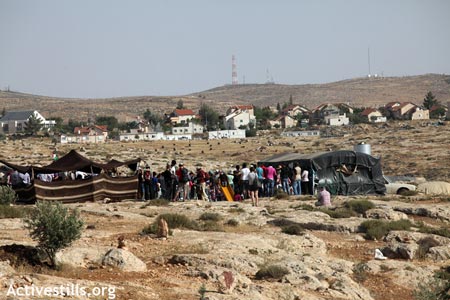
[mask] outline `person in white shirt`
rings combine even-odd
[[[241,177],[243,188],[243,193],[244,199],[248,199],[249,195],[248,194],[249,184],[249,180],[248,176],[250,173],[250,169],[248,168],[246,163],[243,163],[241,171]]]

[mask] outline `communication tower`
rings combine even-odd
[[[232,85],[236,85],[238,84],[237,67],[235,55],[232,55]]]

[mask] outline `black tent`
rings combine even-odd
[[[333,194],[349,195],[366,194],[384,194],[386,191],[382,174],[381,159],[364,153],[352,151],[342,150],[341,151],[325,152],[312,154],[284,153],[272,156],[260,161],[260,164],[277,166],[281,164],[292,164],[297,162],[302,169],[307,169],[314,174],[314,179],[317,183],[326,185]]]

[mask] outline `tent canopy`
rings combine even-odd
[[[323,152],[310,154],[290,153],[284,153],[275,155],[267,158],[259,162],[259,164],[276,166],[282,164],[291,164],[298,163],[302,169],[307,169],[314,174],[313,180],[325,184],[333,194],[339,194],[347,195],[364,194],[384,194],[386,191],[382,174],[381,159],[373,157],[367,154],[359,152],[344,150],[339,151]]]

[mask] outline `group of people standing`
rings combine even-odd
[[[251,198],[253,205],[258,206],[259,197],[273,197],[278,189],[282,189],[287,194],[292,195],[313,194],[313,172],[301,168],[299,164],[280,164],[275,167],[271,165],[255,164],[249,165],[245,163],[235,166],[235,169],[228,172],[222,170],[206,171],[200,167],[196,167],[196,172],[190,171],[182,164],[174,160],[160,173],[152,172],[147,164],[138,170],[139,188],[139,199],[144,200],[163,198],[170,201],[189,200],[221,201],[226,199],[220,186],[230,186],[234,193],[234,201],[240,201]]]

